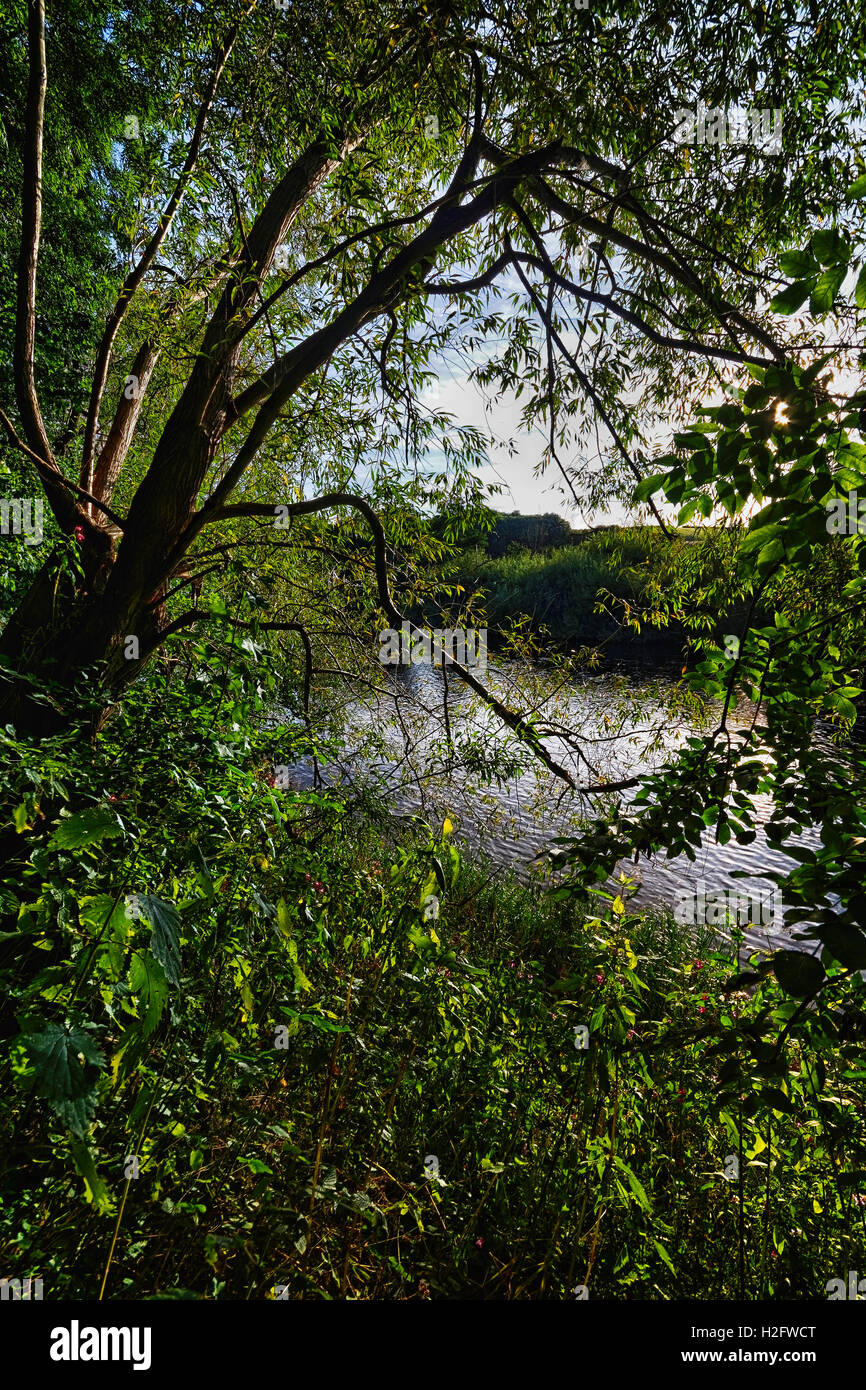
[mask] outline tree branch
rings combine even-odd
[[[28,0],[28,40],[29,70],[26,115],[26,130],[23,154],[22,227],[17,283],[17,297],[14,348],[14,373],[17,404],[29,446],[47,465],[54,467],[54,460],[43,422],[35,384],[34,361],[37,266],[41,231],[43,131],[47,79],[44,0]]]
[[[178,208],[197,162],[208,118],[220,79],[235,42],[240,24],[240,20],[233,28],[217,60],[203,100],[200,106],[185,162],[172,193],[153,234],[138,263],[126,278],[115,306],[108,318],[98,349],[83,444],[81,483],[91,491],[93,487],[93,455],[100,407],[115,339],[135,293],[154,261],[169,232]],[[241,17],[246,18],[254,8],[250,3]]]
[[[422,631],[409,622],[395,605],[390,589],[387,559],[387,544],[383,526],[373,507],[362,497],[351,493],[333,492],[320,497],[286,505],[289,516],[307,515],[338,506],[350,506],[364,517],[373,535],[375,569],[379,601],[383,610],[398,630],[407,621],[411,633],[420,635]],[[459,677],[482,698],[552,772],[573,788],[578,789],[571,774],[554,760],[530,724],[502,703],[464,666],[443,651],[443,658]],[[277,506],[254,503],[240,503],[225,507],[209,519],[215,521],[232,516],[278,516]]]
[[[108,507],[78,485],[72,482],[55,468],[49,468],[42,459],[21,440],[7,416],[0,409],[0,422],[6,430],[14,446],[32,461],[46,490],[49,482],[55,487],[58,483],[105,514],[113,524],[122,532],[126,523]],[[74,516],[81,515],[75,510]]]

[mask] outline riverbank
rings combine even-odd
[[[578,895],[524,883],[485,858],[461,859],[450,822],[393,821],[345,804],[338,792],[274,787],[274,735],[239,719],[236,695],[152,678],[96,740],[6,741],[14,805],[49,756],[53,787],[42,817],[21,818],[20,848],[2,888],[20,927],[4,941],[0,984],[31,1032],[16,1040],[1,1109],[0,1244],[8,1277],[42,1277],[47,1298],[185,1298],[237,1300],[275,1297],[326,1299],[824,1298],[827,1280],[864,1265],[862,1223],[854,1185],[866,1139],[863,1099],[851,1048],[835,1053],[792,1043],[776,1078],[755,1083],[739,1052],[768,1011],[790,1006],[773,975],[736,977],[740,965],[661,912],[634,912],[616,893]],[[66,1047],[67,1073],[48,1071],[44,1051]],[[45,1001],[71,1022],[56,1032]],[[834,1105],[818,1098],[816,1067]],[[844,1145],[834,1117],[845,1106]],[[137,911],[122,909],[132,889]]]
[[[688,630],[672,615],[666,613],[664,623],[647,620],[646,611],[650,606],[650,587],[668,568],[693,560],[696,536],[687,530],[670,541],[655,527],[610,527],[591,532],[573,533],[567,545],[533,549],[512,543],[506,553],[489,553],[483,545],[465,549],[457,565],[457,580],[468,594],[476,595],[487,615],[489,644],[492,651],[502,646],[502,636],[513,623],[528,620],[531,631],[552,641],[559,650],[572,653],[594,647],[602,648],[607,661],[658,669],[683,665]],[[709,633],[736,630],[745,608],[741,603],[732,603],[726,612],[717,612]]]

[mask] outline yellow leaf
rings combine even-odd
[[[625,905],[621,897],[617,895],[612,905],[612,910],[618,915],[623,915],[625,911]]]
[[[443,835],[450,835],[453,831],[453,825],[447,815],[443,824]]]

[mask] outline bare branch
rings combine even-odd
[[[591,399],[596,410],[614,440],[620,454],[638,482],[642,481],[643,475],[629,454],[621,437],[595,389],[557,332],[550,317],[521,270],[520,265],[516,264],[517,272],[522,281],[550,335],[578,378],[583,389]],[[663,533],[668,539],[672,539],[671,533],[653,500],[649,498],[649,505]]]
[[[704,343],[694,339],[683,339],[660,333],[642,317],[624,306],[611,296],[582,287],[556,270],[552,263],[548,265],[528,253],[515,251],[510,254],[506,252],[483,274],[468,281],[460,282],[425,283],[422,288],[424,294],[443,294],[464,293],[488,286],[507,265],[518,262],[537,268],[555,285],[587,303],[601,305],[632,325],[656,345],[735,363],[752,364],[765,367],[774,365],[773,360],[737,350]]]

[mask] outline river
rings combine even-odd
[[[544,857],[552,838],[577,832],[581,819],[599,811],[600,798],[577,796],[528,753],[491,710],[453,675],[445,683],[441,672],[429,666],[413,666],[388,675],[387,691],[368,691],[345,704],[340,754],[319,768],[322,780],[381,796],[396,815],[421,814],[438,826],[449,815],[458,842],[486,853],[495,863],[512,868],[520,879],[551,874]],[[702,713],[691,705],[681,683],[670,676],[623,670],[565,676],[554,670],[491,661],[484,680],[510,707],[544,721],[546,748],[581,781],[618,780],[660,767],[685,738],[712,726],[718,709]],[[686,857],[644,856],[617,866],[635,885],[626,894],[637,907],[682,905],[683,894],[761,896],[764,910],[746,929],[746,946],[766,950],[792,944],[769,873],[790,870],[794,861],[768,844],[763,828],[772,810],[769,797],[756,798],[756,839],[749,845],[719,844],[710,826],[693,863]],[[731,713],[730,728],[751,722],[755,709],[742,703]],[[310,762],[295,766],[296,781],[309,786],[314,774]],[[446,719],[462,757],[450,762],[446,747]],[[817,847],[819,833],[808,829],[798,842]],[[734,877],[735,871],[747,871],[749,880]],[[580,754],[568,739],[579,738]]]

